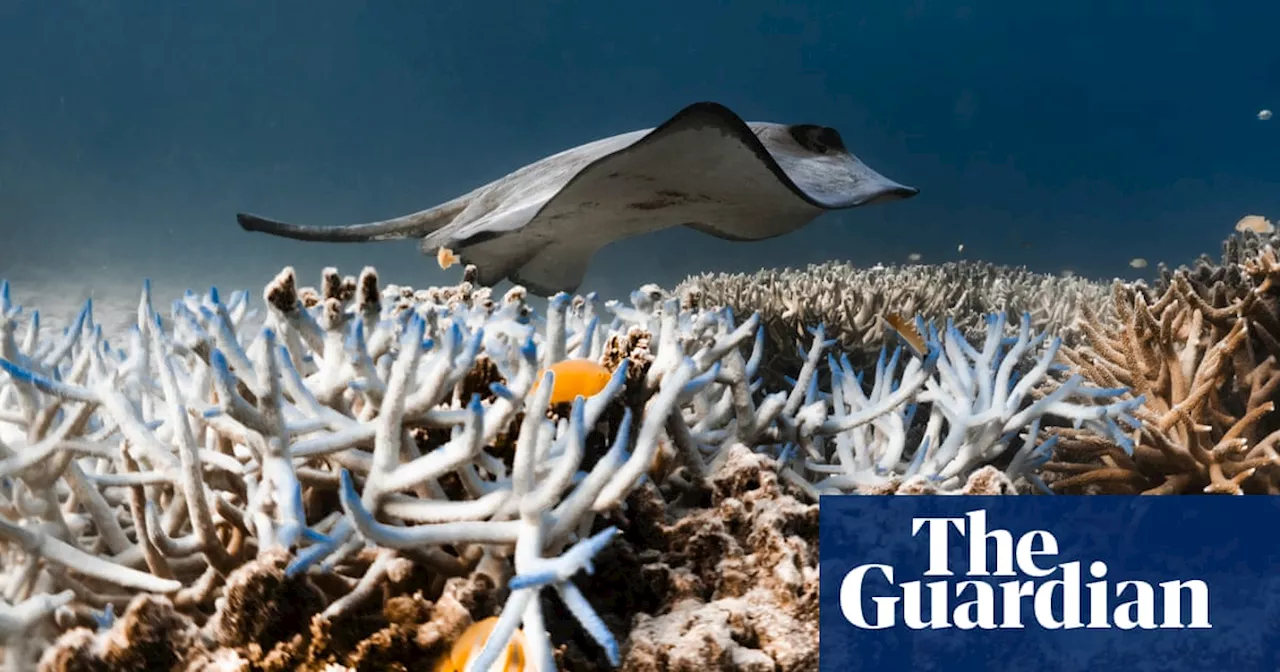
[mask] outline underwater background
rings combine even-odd
[[[39,2],[0,3],[0,51],[8,81],[0,90],[0,273],[14,282],[17,295],[64,293],[71,313],[85,295],[119,292],[131,302],[144,275],[165,295],[213,284],[256,291],[286,263],[310,280],[327,264],[350,274],[371,263],[390,281],[421,286],[451,278],[411,242],[347,245],[304,243],[241,232],[233,215],[242,210],[312,225],[385,219],[442,202],[546,155],[604,136],[656,125],[691,101],[718,100],[749,120],[823,124],[838,128],[852,151],[881,173],[922,190],[914,200],[826,215],[799,233],[759,243],[730,243],[686,230],[673,230],[611,246],[596,256],[582,289],[616,297],[647,281],[671,286],[693,272],[750,270],[840,259],[863,265],[903,262],[914,252],[930,263],[965,257],[1099,278],[1131,278],[1211,252],[1244,214],[1280,215],[1280,121],[1261,121],[1258,111],[1280,106],[1280,6],[1272,3],[1150,2],[766,2],[376,2]],[[1129,268],[1134,256],[1151,260],[1147,270]]]
[[[0,54],[9,76],[0,97],[0,264],[0,302],[0,658],[7,668],[48,670],[233,669],[328,671],[430,666],[456,672],[506,649],[563,672],[751,669],[808,672],[818,666],[822,581],[841,572],[817,551],[827,530],[891,552],[906,542],[878,527],[819,524],[823,494],[1280,494],[1280,233],[1232,232],[1245,214],[1280,219],[1278,6],[1193,4],[723,3],[156,2],[13,0],[0,4]],[[719,101],[749,120],[831,125],[876,172],[922,191],[911,200],[831,214],[788,236],[748,245],[677,229],[615,245],[596,255],[582,288],[614,299],[647,282],[680,289],[635,291],[627,307],[586,300],[526,303],[521,292],[478,290],[409,241],[356,245],[305,243],[241,231],[237,211],[319,226],[382,219],[438,204],[556,151],[660,122],[695,100]],[[1280,669],[1274,647],[1280,621],[1274,584],[1236,580],[1256,606],[1236,611],[1245,639],[1215,622],[1213,646],[1106,648],[1095,661],[1132,672],[1180,660],[1202,669]],[[1057,639],[1052,646],[1021,646],[995,668],[1048,672],[1088,651]],[[1168,536],[1218,568],[1231,550],[1197,538],[1189,524]],[[681,282],[688,274],[801,266],[835,259],[853,264]],[[1214,257],[1151,284],[1093,281],[1154,275],[1206,252]],[[902,662],[919,670],[958,649],[924,643]],[[1174,554],[1129,541],[1121,560]],[[884,497],[869,497],[864,519],[885,521]],[[1118,498],[1092,497],[1082,508],[1092,519]],[[1232,665],[1201,663],[1229,647]]]

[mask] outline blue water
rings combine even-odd
[[[233,214],[245,210],[302,223],[337,224],[395,216],[443,201],[545,155],[600,137],[654,125],[693,100],[718,100],[751,120],[821,123],[839,128],[850,148],[881,173],[922,190],[910,201],[827,215],[797,234],[746,245],[678,229],[615,245],[596,257],[584,288],[617,295],[643,282],[675,283],[689,273],[845,259],[860,264],[903,261],[914,251],[930,262],[965,257],[1104,278],[1151,273],[1157,261],[1179,264],[1216,248],[1243,214],[1280,218],[1280,120],[1258,121],[1259,109],[1280,107],[1280,5],[1179,0],[1114,2],[721,2],[355,2],[10,1],[0,4],[0,56],[7,82],[0,90],[0,275],[18,276],[35,269],[97,274],[107,283],[152,276],[161,282],[258,286],[285,263],[312,277],[327,263],[353,274],[370,262],[390,281],[418,285],[454,279],[408,242],[355,245],[301,243],[241,232]],[[1133,256],[1153,262],[1145,272],[1127,266]]]

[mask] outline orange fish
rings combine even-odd
[[[460,263],[461,259],[450,248],[440,247],[437,252],[437,260],[440,268],[446,270],[455,264]]]
[[[612,372],[597,362],[587,359],[567,359],[552,365],[549,370],[555,374],[550,404],[571,403],[577,396],[590,397],[598,393],[605,388],[612,376]],[[536,390],[538,385],[546,371],[540,372],[532,389]]]
[[[882,315],[887,324],[901,337],[917,356],[924,357],[928,350],[926,341],[914,325],[895,313],[890,312]]]
[[[465,672],[470,661],[481,652],[487,639],[498,621],[498,617],[491,617],[472,624],[454,643],[449,652],[438,660],[433,668],[433,672]],[[516,630],[514,634],[490,671],[475,670],[475,672],[520,672],[525,669],[526,658],[524,650],[526,644],[522,631]]]

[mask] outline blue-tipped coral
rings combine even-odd
[[[426,660],[447,651],[472,618],[496,617],[490,632],[469,651],[473,665],[494,662],[516,636],[532,670],[571,665],[661,667],[690,631],[733,644],[727,612],[788,620],[787,648],[735,649],[732,655],[802,670],[817,650],[804,602],[817,581],[815,543],[786,530],[811,529],[818,495],[829,492],[1006,492],[1043,489],[1039,475],[1059,441],[1048,436],[1049,424],[1070,425],[1101,440],[1123,442],[1142,402],[1114,384],[1092,386],[1057,371],[1054,342],[1035,335],[1025,316],[1013,330],[996,314],[980,342],[969,343],[957,328],[919,323],[915,346],[885,351],[874,367],[860,371],[836,349],[831,325],[812,324],[798,345],[802,363],[786,387],[764,383],[767,347],[759,315],[682,305],[653,286],[640,289],[628,305],[560,295],[541,314],[518,287],[499,299],[470,284],[425,290],[380,286],[371,268],[356,280],[327,269],[321,290],[301,289],[288,268],[266,288],[264,321],[257,325],[246,293],[188,293],[162,318],[146,285],[123,353],[108,349],[88,305],[63,333],[16,338],[25,315],[0,291],[0,552],[0,595],[16,610],[26,597],[56,601],[63,618],[29,623],[36,642],[71,624],[88,628],[48,654],[85,656],[145,613],[161,610],[192,642],[188,660],[276,660],[295,666],[366,665],[382,637],[393,637],[405,617],[440,625],[414,649]],[[662,555],[684,548],[720,548],[722,555],[690,557],[698,577],[673,576]],[[644,572],[680,587],[661,599],[645,594]],[[121,614],[107,635],[91,633],[106,604]],[[697,584],[739,581],[712,591],[736,597],[705,603]],[[262,644],[263,623],[290,635]],[[374,629],[320,638],[338,625]],[[367,617],[387,607],[385,633]],[[136,590],[152,596],[130,606]]]
[[[796,333],[821,322],[827,326],[828,334],[859,368],[874,360],[879,350],[898,341],[892,324],[895,314],[911,321],[916,315],[939,325],[949,320],[967,338],[980,340],[987,330],[986,319],[993,312],[1005,312],[1014,321],[1029,313],[1032,331],[1052,334],[1073,345],[1081,335],[1079,322],[1086,312],[1105,322],[1114,316],[1109,285],[1080,278],[1036,273],[1022,267],[1005,267],[983,262],[963,261],[934,264],[881,265],[862,267],[843,262],[831,262],[800,269],[763,269],[755,273],[708,273],[687,278],[672,291],[690,306],[711,307],[728,306],[743,314],[759,312],[771,346],[765,354],[766,372],[791,376],[803,365],[803,356],[797,356],[789,346]],[[1010,323],[1007,335],[1015,335],[1018,324]]]

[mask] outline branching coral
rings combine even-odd
[[[625,527],[640,491],[674,506],[697,505],[752,454],[801,499],[843,491],[1008,492],[1017,477],[1033,480],[1041,455],[1040,420],[1057,417],[1114,442],[1135,401],[1112,401],[1115,390],[1085,388],[1078,377],[1060,381],[1050,367],[1056,342],[1043,352],[1027,318],[1008,340],[1003,316],[987,320],[984,345],[975,349],[954,325],[939,332],[920,320],[925,348],[885,353],[867,385],[847,360],[834,359],[831,388],[818,376],[832,342],[816,327],[794,384],[773,392],[761,385],[766,340],[759,314],[739,322],[731,310],[684,306],[646,287],[628,305],[560,295],[543,312],[532,310],[519,287],[498,299],[470,284],[424,290],[379,286],[372,268],[353,279],[328,270],[318,291],[300,287],[288,268],[266,287],[264,323],[258,329],[246,294],[189,293],[162,319],[145,286],[127,350],[107,346],[88,305],[70,329],[52,339],[31,322],[19,341],[20,311],[6,300],[0,307],[0,462],[4,600],[21,618],[4,633],[11,661],[26,663],[15,633],[32,631],[34,643],[68,626],[93,624],[108,607],[126,615],[102,636],[76,629],[43,657],[48,669],[83,669],[86,660],[128,660],[116,650],[119,628],[168,629],[187,643],[178,666],[236,659],[263,669],[308,669],[438,658],[472,621],[498,617],[474,663],[495,661],[518,630],[528,659],[539,669],[574,667],[567,637],[590,668],[622,664],[639,648],[627,623],[592,606],[605,597],[582,589]],[[557,385],[558,375],[599,376],[581,384]],[[660,618],[672,604],[629,614]],[[386,609],[408,599],[413,617]],[[558,404],[571,388],[589,394]],[[988,464],[1008,460],[1009,477]]]
[[[1116,443],[1063,431],[1054,460],[1046,466],[1054,489],[1063,492],[1142,492],[1150,494],[1280,492],[1276,467],[1280,459],[1275,447],[1280,438],[1280,423],[1273,412],[1280,382],[1276,361],[1280,354],[1279,265],[1274,248],[1263,244],[1240,263],[1217,266],[1203,260],[1196,268],[1167,273],[1159,291],[1139,285],[1115,285],[1118,323],[1111,327],[1084,323],[1089,338],[1079,349],[1064,348],[1064,357],[1075,369],[1097,384],[1125,386],[1146,397],[1146,403],[1133,414],[1142,422],[1132,451],[1121,450]]]
[[[1119,423],[1138,425],[1130,415],[1142,399],[1109,400],[1125,390],[1089,387],[1080,374],[1059,382],[1050,369],[1062,341],[1055,339],[1039,353],[1044,336],[1032,337],[1029,320],[1024,316],[1016,338],[1005,339],[1005,317],[1001,314],[988,318],[986,335],[980,349],[973,348],[955,326],[949,326],[942,334],[928,329],[929,358],[911,360],[896,379],[900,349],[887,362],[882,353],[869,394],[862,391],[862,381],[845,359],[830,362],[833,373],[832,416],[823,428],[833,436],[828,456],[820,446],[810,447],[805,472],[832,474],[814,485],[819,492],[919,492],[954,491],[966,483],[978,468],[1006,456],[1008,478],[1038,484],[1037,468],[1048,459],[1054,441],[1040,442],[1040,426],[1045,418],[1074,423],[1085,435],[1125,442]],[[1004,453],[1020,438],[1020,446],[1010,459]],[[1024,371],[1017,368],[1031,355],[1035,364]],[[936,375],[927,375],[927,369],[936,369]],[[920,331],[926,331],[923,321],[918,322]]]
[[[1028,270],[967,261],[941,264],[859,268],[841,262],[813,265],[804,270],[772,269],[750,274],[706,274],[689,278],[675,288],[675,294],[692,303],[709,306],[729,306],[742,313],[758,311],[773,344],[786,344],[806,327],[819,322],[826,325],[842,350],[853,355],[855,365],[896,340],[884,318],[889,315],[953,323],[965,336],[981,338],[988,315],[1002,312],[1019,318],[1029,313],[1033,331],[1046,332],[1072,341],[1076,335],[1075,320],[1086,307],[1104,319],[1110,314],[1110,296],[1106,287],[1086,280],[1032,273]],[[790,375],[801,365],[787,348],[768,353],[766,368]]]

